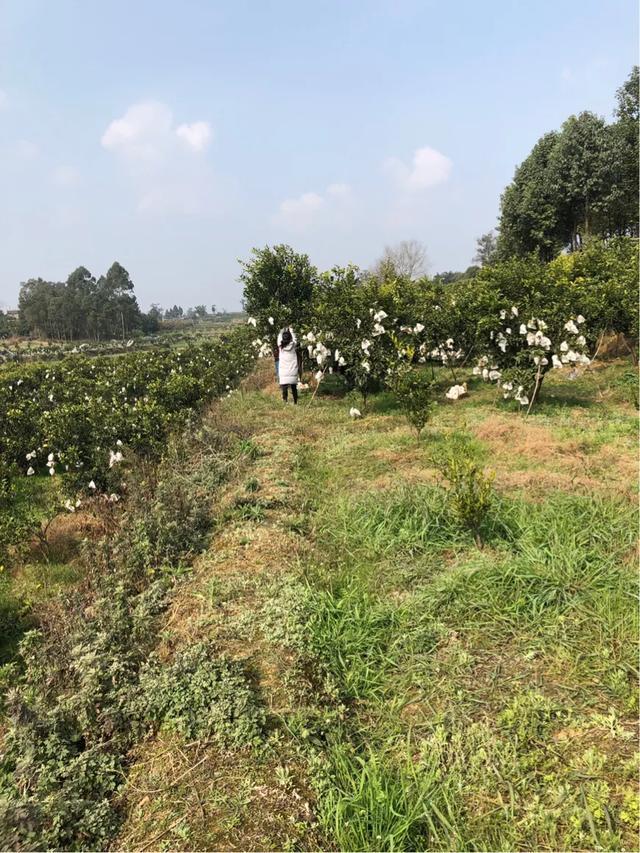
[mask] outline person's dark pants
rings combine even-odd
[[[292,396],[294,404],[297,404],[298,397],[297,388],[296,384],[281,384],[280,386],[282,394],[283,401],[287,403],[288,397],[288,391],[291,387]]]

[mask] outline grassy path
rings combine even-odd
[[[173,599],[160,635],[159,657],[169,665],[181,651],[207,639],[221,656],[240,662],[264,713],[263,736],[254,746],[231,750],[214,740],[187,742],[169,729],[138,745],[123,798],[127,818],[113,849],[631,849],[637,825],[635,736],[637,668],[634,564],[635,414],[615,389],[615,368],[569,387],[549,386],[546,402],[530,420],[496,406],[493,392],[480,388],[460,405],[441,405],[420,445],[387,395],[377,396],[363,421],[350,421],[348,400],[327,396],[284,410],[265,372],[260,387],[227,400],[225,417],[251,427],[255,458],[239,479],[227,486],[218,507],[217,534]],[[440,472],[443,458],[463,455],[496,472],[495,497],[482,550],[453,518]]]
[[[285,414],[273,393],[252,394],[250,406],[240,401],[244,426],[250,418],[256,454],[247,476],[227,487],[219,501],[219,531],[207,552],[194,565],[193,574],[174,601],[168,613],[159,655],[167,660],[190,644],[209,637],[221,654],[243,662],[272,722],[290,711],[290,698],[284,685],[291,657],[272,641],[258,619],[273,583],[311,550],[301,533],[308,515],[296,469],[302,446],[313,438],[305,431],[305,414],[290,407]],[[210,744],[198,742],[187,745],[168,734],[140,747],[140,760],[131,772],[127,795],[130,818],[114,847],[129,849],[162,846],[209,849],[255,849],[282,846],[283,839],[296,840],[307,832],[312,813],[308,799],[292,782],[296,757],[288,755],[286,774],[277,746],[247,753],[226,753]]]

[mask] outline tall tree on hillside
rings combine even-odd
[[[560,131],[546,134],[536,144],[530,154],[516,170],[513,181],[504,191],[501,202],[499,253],[502,257],[535,253],[547,261],[564,248],[579,249],[590,236],[638,235],[638,69],[634,68],[629,78],[619,90],[615,122],[611,125],[591,112],[583,112],[566,120]]]
[[[638,66],[634,66],[627,79],[617,91],[616,96],[617,104],[615,113],[618,120],[628,120],[632,122],[638,122],[640,115],[639,105],[640,99],[640,70]]]
[[[68,276],[64,292],[64,302],[70,339],[86,337],[94,337],[97,330],[97,308],[96,304],[97,282],[87,268],[80,266]]]
[[[638,66],[635,66],[625,83],[617,90],[616,122],[608,128],[608,146],[607,159],[611,174],[610,190],[606,200],[606,213],[609,233],[620,235],[638,236],[639,231],[638,214],[638,188],[640,181],[639,167],[640,163],[639,136],[640,119],[639,96],[640,77]]]
[[[250,261],[240,261],[242,268],[240,279],[244,285],[244,302],[245,310],[259,321],[262,329],[269,328],[269,317],[273,318],[274,328],[290,324],[297,328],[308,320],[311,314],[313,293],[318,279],[318,273],[306,254],[297,253],[288,245],[277,245],[273,247],[266,246],[262,249],[253,248]]]
[[[497,256],[497,239],[495,231],[491,230],[478,238],[476,242],[476,253],[473,260],[482,266],[488,266],[496,260]]]
[[[67,294],[67,289],[64,282],[54,282],[48,296],[48,304],[49,324],[54,336],[59,339],[68,340],[73,339],[73,330],[68,321],[69,312],[73,309],[72,299]]]
[[[549,177],[556,190],[555,196],[559,227],[563,242],[575,251],[591,234],[602,233],[604,202],[608,192],[610,176],[607,161],[607,128],[603,119],[589,112],[583,112],[576,116],[571,116],[563,125],[549,162]]]
[[[536,144],[530,154],[516,170],[513,181],[504,191],[501,200],[501,211],[498,247],[500,255],[525,254],[536,250],[544,259],[551,259],[563,246],[563,235],[558,213],[557,189],[552,182],[549,169],[551,157],[558,143],[559,135],[556,131],[544,135]]]
[[[50,294],[53,287],[53,283],[45,281],[41,277],[21,283],[19,298],[19,315],[22,322],[36,335],[46,337],[52,336],[53,332],[50,326],[49,315],[49,306]]]
[[[109,322],[111,334],[121,334],[123,339],[131,330],[140,326],[140,311],[135,297],[133,293],[134,285],[126,269],[119,262],[114,262],[105,275],[98,282],[98,288],[102,293],[108,305]]]

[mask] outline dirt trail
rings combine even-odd
[[[252,412],[253,441],[260,453],[247,470],[217,497],[218,530],[205,553],[196,560],[190,577],[180,585],[166,614],[158,650],[161,657],[168,660],[187,645],[210,638],[221,654],[239,660],[254,675],[256,688],[271,719],[287,709],[286,677],[287,661],[281,649],[271,644],[260,628],[259,617],[271,580],[310,550],[306,539],[297,532],[295,521],[301,514],[303,498],[295,473],[300,445],[315,438],[305,430],[306,406],[284,408],[273,385],[263,376],[262,389],[264,405]],[[295,763],[288,759],[287,779],[278,778],[278,761],[271,755],[226,753],[212,743],[183,744],[162,734],[138,746],[123,797],[127,818],[111,849],[203,849],[244,850],[283,846],[295,827],[308,827],[311,811],[303,780],[295,781]]]

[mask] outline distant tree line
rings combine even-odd
[[[211,304],[210,312],[204,304],[200,304],[193,307],[190,307],[185,310],[182,306],[176,305],[163,311],[160,308],[164,320],[185,319],[195,320],[202,319],[213,316],[224,316],[228,313],[224,309],[218,310],[215,304]]]
[[[478,252],[482,263],[512,256],[524,256],[532,252],[544,260],[550,260],[562,251],[579,249],[591,237],[638,236],[638,213],[639,157],[638,134],[639,106],[639,75],[637,65],[617,93],[617,103],[612,124],[590,112],[583,112],[566,120],[559,131],[551,131],[540,138],[529,155],[517,168],[513,179],[502,195],[498,239],[491,232],[478,240]]]
[[[445,271],[438,273],[433,276],[433,281],[442,284],[450,284],[465,279],[471,279],[475,277],[480,270],[480,266],[476,265],[472,265],[463,271]]]
[[[96,279],[85,267],[80,267],[70,274],[65,282],[50,282],[41,278],[31,279],[21,285],[19,300],[19,331],[23,334],[33,334],[43,337],[63,340],[124,338],[136,331],[152,332],[157,330],[160,318],[156,309],[152,309],[148,314],[141,312],[134,293],[134,285],[126,269],[116,261],[105,274]]]
[[[83,339],[100,340],[127,337],[135,333],[153,333],[158,331],[163,320],[187,319],[196,320],[214,316],[226,316],[226,310],[218,311],[214,304],[209,309],[203,304],[185,309],[177,304],[165,310],[159,304],[152,304],[148,312],[141,312],[134,291],[134,285],[126,269],[116,261],[105,274],[96,279],[86,267],[79,267],[63,282],[47,281],[41,278],[30,279],[20,286],[18,315],[0,312],[0,339],[16,335],[30,335],[51,339],[71,341]]]

